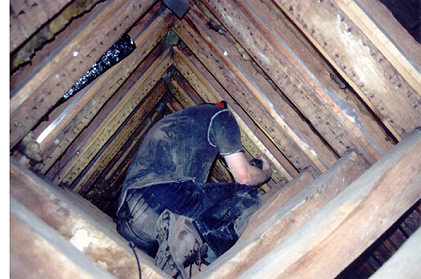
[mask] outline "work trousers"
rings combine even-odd
[[[117,231],[128,240],[132,241],[144,252],[154,257],[158,249],[158,243],[156,239],[156,222],[160,214],[166,209],[176,214],[192,218],[195,226],[202,238],[204,245],[208,246],[208,257],[205,262],[210,263],[229,249],[235,244],[245,229],[251,216],[260,206],[260,197],[257,190],[249,186],[231,183],[198,183],[191,181],[185,181],[154,185],[129,191],[124,204],[117,219]]]

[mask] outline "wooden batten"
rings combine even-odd
[[[397,22],[383,4],[375,0],[321,0],[312,2],[301,0],[186,0],[190,7],[183,17],[177,17],[163,1],[111,0],[107,1],[53,0],[28,1],[17,0],[10,4],[10,42],[11,72],[10,116],[11,276],[18,278],[36,277],[55,278],[139,278],[137,260],[128,242],[116,230],[115,216],[117,203],[129,166],[148,131],[166,115],[199,104],[225,102],[239,125],[243,147],[247,161],[264,154],[273,168],[272,178],[256,187],[261,195],[262,205],[251,217],[247,227],[236,244],[208,266],[193,270],[193,278],[323,278],[386,277],[409,277],[419,272],[419,251],[411,249],[420,238],[421,214],[421,132],[416,128],[421,126],[421,48]],[[58,101],[116,41],[127,33],[135,44],[132,52],[66,101]],[[143,278],[168,278],[167,274],[155,266],[154,259],[136,248]],[[223,158],[218,157],[209,174],[207,182],[235,182]]]
[[[310,274],[315,277],[323,277],[334,278],[401,216],[407,210],[421,198],[421,165],[418,157],[421,151],[421,132],[415,132],[412,136],[405,139],[383,158],[369,169],[292,235],[244,273],[240,278],[303,278]]]
[[[216,260],[214,266],[210,267],[200,274],[197,278],[224,278],[230,276],[236,278],[240,276],[262,258],[271,253],[270,251],[285,241],[291,235],[309,220],[338,194],[344,190],[348,185],[362,174],[367,167],[365,160],[353,152],[347,156],[343,157],[326,172],[321,175],[310,184],[300,186],[307,186],[294,196],[296,189],[286,186],[285,190],[280,192],[278,196],[274,196],[266,202],[252,219],[251,227],[236,245]],[[291,187],[298,186],[294,182],[291,182]],[[273,202],[279,198],[279,202]],[[270,276],[265,278],[275,278]],[[283,194],[287,197],[284,199]]]
[[[121,124],[142,101],[156,84],[172,63],[171,56],[167,55],[162,58],[157,58],[148,68],[142,76],[124,96],[123,98],[96,130],[84,146],[79,148],[79,156],[74,158],[63,168],[55,179],[54,182],[58,184],[71,185],[74,180],[94,157],[100,149],[113,134]]]
[[[406,136],[419,126],[419,120],[421,116],[421,101],[420,94],[410,85],[390,62],[389,57],[385,56],[365,34],[371,31],[366,29],[361,30],[352,20],[334,1],[321,1],[313,5],[305,1],[274,0],[279,6],[301,29],[320,51],[332,64],[341,75],[352,87],[398,140]]]
[[[81,197],[49,184],[38,177],[12,159],[10,176],[12,184],[11,191],[11,196],[39,219],[49,226],[48,230],[54,230],[52,242],[56,242],[57,234],[69,242],[98,266],[107,271],[118,278],[139,278],[138,269],[135,257],[126,240],[119,235],[115,229],[115,224],[110,218],[88,203]],[[153,261],[145,254],[139,250],[137,252],[144,277],[152,278],[166,278],[163,272],[155,267]],[[72,268],[63,266],[63,272]],[[12,235],[13,242],[16,236]],[[32,219],[26,222],[31,223]]]
[[[14,147],[39,121],[48,111],[95,62],[101,57],[103,53],[113,45],[152,5],[153,1],[147,1],[141,4],[134,4],[130,2],[122,1],[112,1],[97,14],[91,17],[89,21],[79,30],[55,52],[45,66],[44,66],[29,80],[23,86],[12,93],[12,97],[10,103],[10,146]],[[88,38],[96,38],[92,41]]]
[[[237,103],[219,84],[193,56],[181,51],[177,48],[174,48],[174,59],[176,66],[200,96],[208,103],[217,103],[222,99],[228,102],[230,108],[234,113],[239,124],[242,134],[242,140],[245,147],[252,156],[257,156],[262,154],[266,155],[273,165],[275,169],[274,174],[275,181],[278,182],[283,179],[290,180],[299,173],[295,168],[277,149],[271,141],[269,141],[259,128],[242,109]]]

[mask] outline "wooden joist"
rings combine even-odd
[[[36,31],[50,19],[56,16],[56,14],[72,0],[45,1],[41,0],[35,1],[27,1],[19,0],[10,2],[10,52],[13,52],[17,48],[25,41],[29,39]],[[33,16],[35,13],[37,16]]]
[[[291,182],[292,188],[286,186],[284,191],[279,192],[279,201],[276,195],[269,199],[256,214],[261,220],[254,220],[251,225],[255,223],[259,226],[246,233],[245,237],[213,263],[213,266],[209,266],[198,278],[214,278],[239,277],[258,261],[271,253],[270,251],[287,240],[289,236],[298,230],[337,195],[345,189],[349,184],[360,176],[367,169],[367,162],[360,156],[353,152],[340,159],[329,170],[318,177],[310,184],[291,199],[283,199],[282,195],[285,191],[286,196],[292,196],[296,190],[293,188],[295,183]],[[259,277],[262,278],[275,278],[270,275]],[[250,278],[260,278],[251,276]],[[270,207],[274,207],[273,211]]]
[[[281,9],[295,22],[329,62],[334,66],[337,71],[352,87],[395,137],[399,140],[404,137],[411,134],[414,129],[418,127],[421,116],[421,93],[416,91],[390,61],[394,59],[381,52],[366,34],[371,32],[370,28],[364,28],[363,25],[358,26],[352,19],[353,15],[348,9],[343,10],[333,1],[328,0],[312,3],[302,0],[292,2],[287,0],[274,0]],[[419,77],[415,82],[420,83]]]
[[[312,124],[340,157],[352,150],[359,150],[370,163],[376,162],[382,156],[344,112],[331,98],[328,94],[305,68],[276,37],[245,3],[240,1],[235,2],[210,0],[205,4],[211,8],[221,22],[250,54],[272,80],[296,106]],[[302,146],[302,150],[308,149]]]
[[[79,156],[72,158],[54,179],[55,184],[71,185],[72,183],[95,156],[101,148],[111,137],[137,106],[142,102],[149,92],[157,83],[162,77],[171,64],[172,60],[171,56],[167,54],[166,56],[157,58],[148,66],[146,70],[126,93],[120,101],[98,126],[83,146],[78,148]]]
[[[234,114],[242,132],[242,142],[245,147],[253,157],[263,154],[270,160],[274,168],[273,178],[276,183],[285,178],[288,182],[299,173],[294,167],[277,149],[274,145],[259,129],[237,103],[219,84],[199,61],[191,55],[187,56],[188,54],[174,47],[174,62],[177,68],[183,76],[202,98],[205,102],[212,103],[216,103],[222,100],[227,101],[230,109]]]
[[[43,174],[50,170],[55,162],[72,143],[76,138],[90,123],[107,102],[127,79],[132,75],[135,80],[142,72],[141,66],[139,70],[139,65],[151,52],[165,34],[168,28],[169,24],[166,20],[169,16],[169,12],[164,9],[153,9],[152,12],[145,16],[132,31],[136,46],[134,52],[121,62],[110,69],[100,77],[89,87],[85,88],[83,97],[63,116],[63,118],[47,136],[41,141],[40,146],[43,162],[36,166],[36,170]],[[151,18],[155,20],[150,22]]]
[[[195,55],[208,69],[231,96],[249,115],[253,120],[274,142],[286,157],[290,161],[294,162],[295,167],[299,170],[304,169],[309,166],[313,166],[315,170],[322,172],[326,170],[326,166],[318,159],[292,129],[285,122],[281,116],[271,106],[260,92],[247,78],[243,73],[239,71],[229,57],[224,55],[224,52],[213,43],[210,38],[193,19],[189,11],[182,20],[176,20],[174,29],[181,39],[185,42]]]
[[[418,264],[421,260],[421,229],[418,229],[400,248],[382,267],[373,274],[370,278],[375,279],[382,279],[405,278],[417,278],[421,273],[421,266]]]
[[[116,0],[108,3],[98,12],[93,15],[66,41],[48,57],[40,69],[36,70],[28,81],[11,93],[10,110],[10,146],[14,147],[39,121],[57,102],[94,63],[150,8],[154,1],[150,0],[138,3]]]
[[[111,279],[117,278],[96,264],[56,231],[43,222],[29,210],[12,197],[10,211],[10,248],[10,274],[11,278],[90,278],[107,278]]]
[[[421,198],[421,163],[419,156],[421,149],[421,131],[416,131],[413,135],[403,140],[391,151],[362,175],[293,234],[244,273],[240,278],[307,278],[310,274],[312,278],[321,277],[334,278],[392,225],[405,212]]]
[[[291,23],[288,17],[270,0],[262,1],[248,1],[250,8],[279,40],[287,47],[290,53],[296,57],[298,61],[308,69],[314,77],[312,77],[334,96],[338,95],[343,100],[341,109],[345,109],[349,113],[353,109],[361,124],[361,128],[367,133],[366,137],[370,137],[374,142],[382,155],[392,149],[396,143],[391,138],[389,133],[381,124],[375,116],[364,104],[354,91],[342,81],[331,65],[327,63],[325,59],[312,45],[295,25]],[[347,102],[350,106],[344,107]]]
[[[163,96],[167,91],[165,86],[161,83],[162,86],[158,86],[156,90],[152,90],[150,96],[143,101],[135,111],[121,126],[115,134],[102,148],[103,150],[95,158],[88,168],[84,169],[82,178],[76,181],[77,184],[73,187],[70,187],[76,192],[86,192],[94,184],[96,180],[105,168],[113,159],[133,133],[141,126]]]
[[[65,239],[99,266],[118,278],[139,278],[136,259],[127,241],[119,235],[115,229],[115,224],[110,218],[79,196],[49,183],[38,177],[12,159],[10,172],[11,184],[11,196],[15,199],[51,228]],[[139,258],[143,276],[149,278],[168,278],[161,270],[155,267],[152,259],[141,251],[137,249],[137,254]],[[48,242],[55,241],[49,238]]]

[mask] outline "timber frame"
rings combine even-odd
[[[264,193],[262,207],[253,215],[248,227],[236,245],[200,273],[196,269],[194,278],[346,278],[351,276],[381,278],[415,278],[421,274],[419,246],[410,245],[421,239],[421,167],[421,46],[403,28],[380,2],[372,0],[260,0],[189,0],[190,9],[179,19],[161,1],[99,0],[33,0],[10,2],[10,109],[11,277],[16,278],[40,277],[49,278],[138,278],[136,259],[126,240],[117,233],[112,219],[116,201],[128,167],[143,137],[152,125],[167,114],[194,105],[225,100],[240,126],[244,148],[249,159],[264,154],[273,166],[272,179],[258,188]],[[128,34],[137,46],[133,52],[63,104],[56,106],[57,102],[123,34]],[[154,266],[153,260],[136,248],[143,278],[165,278],[169,277]],[[223,161],[217,159],[208,181],[234,181]],[[36,136],[29,145],[38,147],[42,162],[35,162],[20,146],[28,134]]]

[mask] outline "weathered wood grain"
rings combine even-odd
[[[136,260],[131,249],[126,240],[119,235],[115,229],[115,223],[107,216],[85,200],[76,194],[59,188],[51,183],[47,182],[20,165],[17,161],[11,160],[10,168],[11,188],[11,196],[19,202],[40,219],[66,239],[72,243],[76,243],[78,235],[85,236],[87,242],[87,246],[74,245],[82,252],[97,264],[118,278],[138,278],[138,268]],[[137,253],[140,263],[143,277],[154,278],[168,278],[160,269],[155,267],[152,259],[141,251],[137,249]]]
[[[26,135],[64,94],[102,55],[106,51],[150,8],[154,1],[150,0],[135,4],[130,2],[116,0],[110,2],[88,20],[81,28],[50,56],[43,66],[21,87],[11,94],[10,109],[10,147],[15,146],[21,138]]]
[[[135,108],[138,104],[142,102],[149,92],[161,78],[172,62],[172,59],[170,55],[165,55],[167,56],[157,58],[129,90],[115,107],[108,115],[85,143],[84,145],[78,148],[79,156],[72,158],[62,169],[54,181],[57,184],[71,185],[72,183],[95,156],[100,149],[115,132]]]
[[[79,251],[57,232],[37,218],[33,213],[22,205],[12,197],[11,199],[10,232],[10,274],[11,278],[107,278],[111,279],[116,277],[99,267],[85,255]]]
[[[321,85],[333,94],[338,95],[351,106],[361,123],[362,127],[367,134],[366,137],[370,137],[374,142],[382,155],[392,149],[396,143],[391,140],[390,133],[384,127],[374,113],[369,109],[365,105],[358,96],[338,75],[334,69],[306,38],[301,32],[277,6],[270,0],[262,1],[247,1],[250,8],[280,41],[288,47],[289,52],[293,54],[308,70]]]
[[[421,260],[421,245],[419,245],[421,242],[421,229],[418,229],[387,262],[386,262],[369,278],[378,279],[407,278],[417,278],[421,273],[421,266],[418,264]]]
[[[201,274],[197,278],[225,278],[229,277],[236,278],[258,263],[263,258],[272,253],[271,250],[280,245],[284,242],[310,220],[327,204],[331,201],[366,170],[367,166],[365,160],[359,155],[353,152],[341,158],[327,171],[319,176],[309,185],[292,198],[288,198],[295,190],[292,188],[285,188],[286,197],[284,199],[281,192],[279,198],[279,207],[276,201],[279,197],[273,196],[274,203],[269,200],[268,207],[257,213],[263,219],[259,226],[249,233],[218,259]],[[261,278],[275,278],[270,275]],[[253,275],[248,278],[259,278]],[[273,205],[274,209],[270,209]]]
[[[121,126],[112,138],[102,148],[101,152],[94,158],[93,163],[89,165],[89,169],[83,171],[81,179],[74,181],[78,184],[70,187],[76,192],[83,192],[89,189],[94,183],[100,174],[120,150],[128,139],[145,120],[152,110],[161,99],[166,91],[162,87],[157,90],[152,90],[151,93],[139,106]]]
[[[244,2],[238,1],[208,0],[205,4],[211,9],[230,32],[250,54],[256,62],[306,117],[338,155],[342,156],[351,150],[357,150],[363,154],[369,162],[373,163],[380,159],[381,155],[338,105],[334,102],[328,94],[305,68],[288,50],[253,12]]]
[[[405,212],[421,198],[421,164],[419,157],[421,150],[421,132],[417,131],[411,136],[403,140],[390,152],[368,170],[307,222],[302,227],[243,274],[240,278],[312,278],[321,277],[334,278],[392,225]]]
[[[10,1],[10,47],[9,51],[12,52],[26,40],[32,36],[37,30],[51,18],[58,14],[61,9],[71,2],[71,0],[61,0],[55,1],[33,0],[27,1],[19,0]]]
[[[227,101],[231,110],[234,114],[242,132],[242,141],[244,146],[250,153],[253,157],[263,154],[270,160],[274,168],[273,178],[277,183],[284,178],[289,181],[298,173],[294,167],[277,149],[260,130],[258,126],[254,124],[237,103],[214,79],[202,65],[192,56],[188,56],[177,48],[174,48],[174,62],[177,68],[184,77],[202,98],[204,100],[209,103],[216,103],[222,100]]]
[[[403,77],[396,69],[389,60],[373,43],[367,36],[335,2],[328,0],[312,3],[305,1],[298,1],[274,0],[283,11],[295,22],[341,75],[352,87],[398,140],[409,135],[418,127],[421,116],[421,93],[416,91]]]
[[[322,171],[326,169],[323,165],[310,151],[306,146],[304,150],[303,143],[298,137],[282,119],[280,115],[276,113],[264,99],[256,89],[247,79],[224,54],[221,50],[217,48],[214,44],[208,43],[209,37],[197,28],[195,23],[187,13],[185,17],[182,21],[177,21],[174,29],[191,50],[216,78],[223,85],[225,89],[248,114],[261,129],[275,141],[279,148],[298,169],[306,168],[310,165],[314,165],[315,169]],[[282,129],[276,128],[281,127]]]

